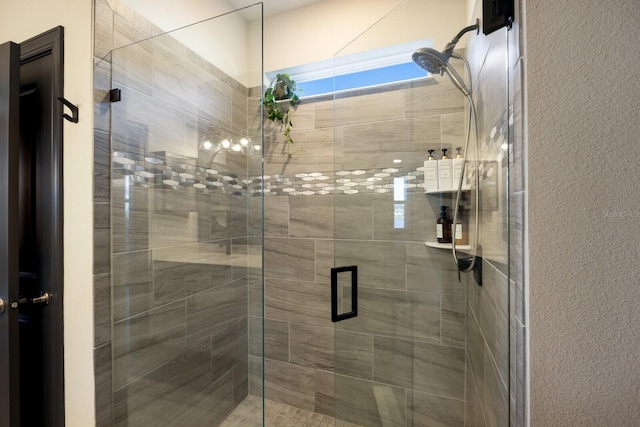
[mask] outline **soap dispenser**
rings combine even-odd
[[[431,191],[438,190],[438,163],[433,155],[435,150],[431,149],[432,150],[428,150],[429,155],[427,160],[424,163],[424,186],[426,192]]]
[[[452,161],[447,155],[447,148],[442,149],[442,158],[438,161],[439,183],[439,190],[448,190],[453,188],[452,169]]]
[[[457,153],[454,159],[452,159],[453,179],[453,188],[457,189],[460,183],[460,180],[463,174],[464,166],[464,159],[461,153],[462,147],[456,147]],[[466,182],[462,182],[462,188],[467,188]]]
[[[451,228],[451,220],[447,217],[446,212],[447,206],[441,206],[441,211],[440,216],[437,221],[436,228],[436,235],[438,243],[452,243]]]

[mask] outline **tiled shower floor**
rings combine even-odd
[[[268,400],[265,400],[266,409],[265,412],[266,427],[327,427],[336,425],[333,417],[312,412]],[[262,421],[260,416],[261,412],[262,398],[254,396],[248,396],[229,416],[219,427],[258,427],[262,426]],[[353,424],[345,424],[341,423],[340,425],[346,427],[360,427]]]

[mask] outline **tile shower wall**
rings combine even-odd
[[[521,20],[519,4],[517,0],[514,25],[511,30],[501,29],[487,36],[471,37],[467,53],[471,67],[474,86],[474,98],[478,112],[481,171],[481,237],[483,261],[483,286],[479,287],[470,281],[468,285],[467,330],[466,426],[523,426],[526,400],[524,388],[525,369],[523,289],[524,285],[523,267],[524,263],[522,248],[524,243],[523,222],[524,195],[523,136],[520,41]],[[481,4],[476,2],[475,11],[481,10]]]
[[[248,186],[247,163],[250,153],[213,152],[201,149],[202,140],[217,141],[224,137],[236,140],[247,135],[247,89],[209,64],[169,36],[161,36],[130,46],[162,31],[117,1],[95,0],[95,64],[94,68],[95,176],[94,182],[96,327],[95,358],[96,376],[96,425],[147,425],[159,422],[171,425],[196,425],[204,422],[216,426],[248,395],[248,285],[252,264],[258,264],[248,238]],[[109,107],[108,94],[112,80],[122,91],[122,101]]]
[[[392,394],[400,406],[397,417],[415,425],[462,425],[464,421],[465,357],[465,288],[457,279],[450,252],[426,247],[424,241],[436,241],[435,225],[440,205],[452,206],[451,196],[424,195],[422,166],[428,149],[452,148],[464,144],[464,96],[445,78],[438,77],[418,82],[395,85],[352,93],[337,100],[327,99],[303,100],[294,113],[292,157],[283,156],[283,139],[277,127],[266,128],[265,155],[265,337],[265,392],[268,399],[333,416],[361,425],[382,425],[372,387],[379,386]],[[335,265],[359,265],[359,317],[334,325],[330,319],[330,269]],[[250,313],[250,359],[257,368],[260,363],[260,312]],[[402,227],[398,225],[393,190],[399,184],[405,196]],[[251,378],[259,384],[260,376],[251,373]]]

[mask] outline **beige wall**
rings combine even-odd
[[[341,49],[372,26],[402,2],[398,0],[326,0],[265,19],[265,33],[264,37],[265,53],[265,70],[270,71],[330,59]],[[439,0],[411,0],[401,7],[414,11],[410,14],[397,13],[376,25],[375,30],[365,34],[357,44],[357,51],[383,47],[426,38],[434,38],[434,47],[441,49],[455,34],[460,29],[466,25],[466,0],[453,0],[444,2]]]
[[[19,43],[61,24],[65,29],[65,97],[80,108],[80,120],[79,124],[64,123],[64,242],[65,274],[64,287],[65,309],[64,318],[66,425],[70,427],[92,425],[94,417],[93,388],[93,348],[92,241],[92,135],[92,91],[91,2],[70,0],[47,1],[35,0],[1,0],[0,5],[0,42],[11,41]]]
[[[638,282],[640,261],[640,213],[638,169],[640,154],[638,113],[640,94],[639,30],[640,12],[637,0],[619,0],[612,2],[589,2],[588,8],[582,1],[534,0],[526,3],[526,70],[528,93],[529,246],[531,377],[531,426],[640,425],[640,332],[640,287]]]

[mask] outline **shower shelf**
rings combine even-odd
[[[457,192],[457,188],[451,188],[453,189],[449,189],[441,190],[439,189],[435,190],[431,190],[425,191],[425,194],[444,194],[453,193]],[[471,191],[471,188],[467,187],[461,189],[464,192]]]
[[[452,244],[450,243],[427,242],[426,243],[425,241],[425,245],[428,247],[442,249],[452,249]],[[472,246],[468,245],[462,245],[456,244],[456,249],[463,250],[470,250]]]

